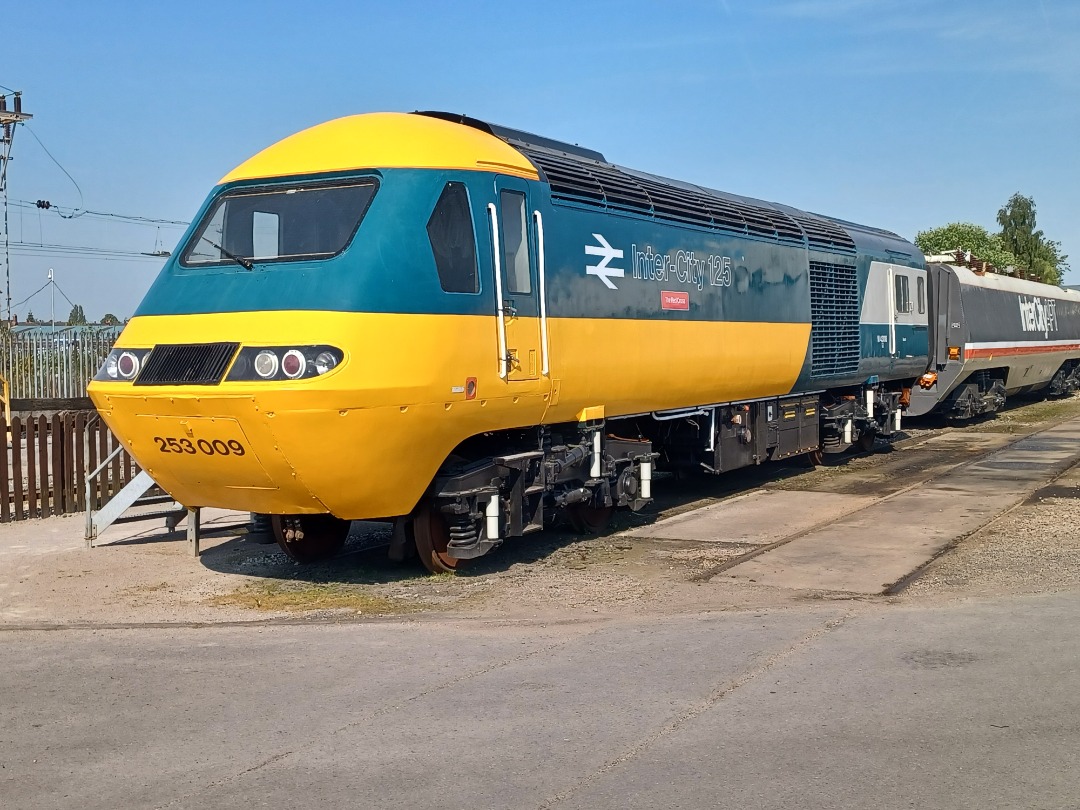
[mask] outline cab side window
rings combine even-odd
[[[894,278],[895,308],[898,313],[909,313],[913,310],[910,294],[909,279],[907,275],[897,274]]]
[[[502,262],[506,280],[507,292],[511,294],[529,294],[531,290],[529,249],[527,237],[526,198],[522,193],[504,190],[500,192],[500,211],[502,250]]]
[[[479,284],[474,229],[466,187],[461,182],[448,182],[444,189],[426,226],[442,289],[452,293],[479,293]]]

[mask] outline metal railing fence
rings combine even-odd
[[[0,375],[8,381],[10,399],[65,399],[86,397],[86,385],[94,376],[118,337],[122,326],[109,327],[73,327],[27,331],[3,330],[0,334]]]

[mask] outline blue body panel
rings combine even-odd
[[[666,220],[632,211],[552,200],[548,184],[476,171],[395,169],[347,174],[377,178],[380,186],[350,245],[338,256],[323,260],[256,263],[251,271],[234,263],[189,269],[179,263],[180,249],[169,259],[135,315],[274,310],[331,310],[352,312],[487,315],[495,313],[493,252],[488,207],[502,187],[526,192],[529,212],[539,211],[543,220],[548,316],[555,318],[699,320],[808,324],[811,320],[809,261],[855,265],[860,309],[871,260],[922,267],[922,255],[910,244],[889,233],[836,221],[854,239],[856,251],[820,252],[789,238],[769,239]],[[445,293],[440,286],[426,230],[427,221],[447,181],[464,182],[469,193],[479,263],[480,291],[475,294]],[[916,376],[926,365],[926,334],[905,336],[911,358],[881,357],[876,335],[865,324],[860,338],[861,358],[857,372],[829,378],[812,377],[808,350],[796,388],[797,392],[860,384],[873,374],[884,380]],[[233,189],[312,179],[290,178],[279,181],[249,181],[216,187],[181,244],[186,243],[218,194]],[[539,314],[536,293],[514,298],[513,304],[524,317]],[[533,290],[538,289],[536,232],[532,234]]]

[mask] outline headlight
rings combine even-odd
[[[323,375],[336,368],[344,360],[344,353],[338,348],[325,345],[309,346],[261,347],[242,347],[230,369],[226,381],[264,381],[301,380]]]
[[[108,354],[94,378],[97,381],[133,381],[138,375],[147,356],[151,349],[126,349],[114,348]]]
[[[267,350],[262,350],[257,353],[254,360],[254,368],[255,372],[260,378],[267,379],[272,379],[277,373],[279,366],[279,362],[277,356],[273,351]]]

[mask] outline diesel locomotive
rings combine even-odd
[[[723,472],[780,458],[866,447],[898,430],[903,409],[928,410],[940,403],[987,410],[1016,385],[983,363],[933,307],[971,281],[957,269],[930,267],[917,247],[890,232],[619,167],[597,152],[457,115],[385,113],[346,117],[296,133],[240,164],[215,186],[89,388],[96,407],[130,452],[162,487],[188,507],[216,506],[270,514],[280,547],[301,562],[338,551],[353,519],[394,519],[392,557],[416,551],[430,571],[448,571],[562,514],[581,532],[601,531],[618,505],[638,510],[650,501],[653,468]],[[1036,375],[1075,388],[1077,342],[1047,357]],[[1055,325],[1076,329],[1077,302],[1056,303]],[[961,324],[972,315],[965,297]]]

